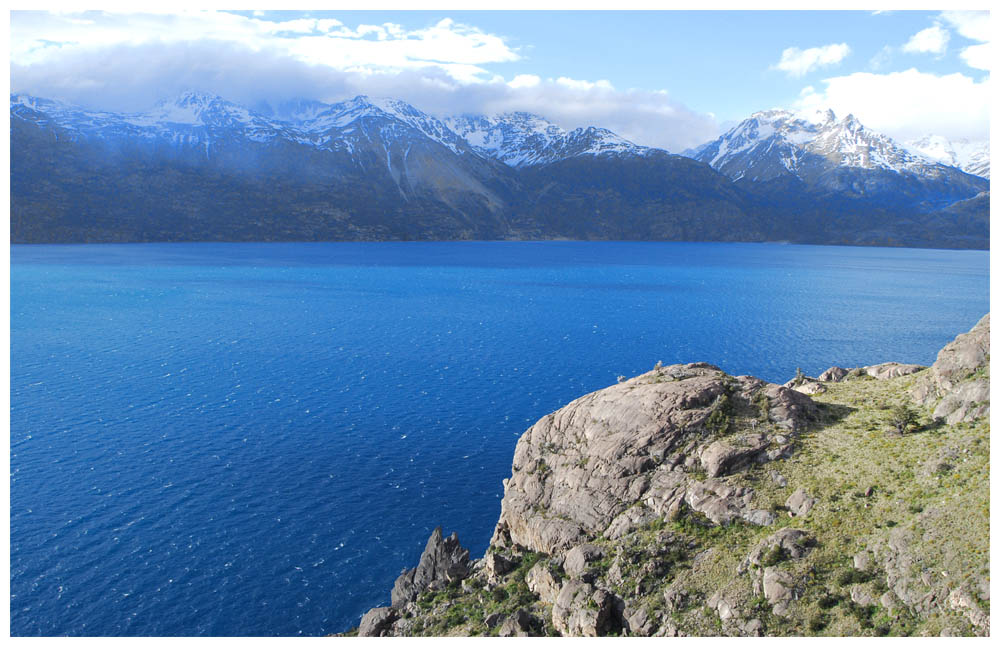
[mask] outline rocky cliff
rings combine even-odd
[[[893,363],[850,369],[834,367],[814,379],[800,374],[783,387],[748,376],[731,376],[706,363],[664,366],[578,399],[538,421],[519,439],[495,532],[485,556],[473,561],[457,539],[434,530],[417,567],[400,575],[391,593],[392,606],[370,610],[356,632],[363,636],[448,635],[684,636],[689,635],[989,635],[989,321],[988,317],[943,349],[932,368]]]

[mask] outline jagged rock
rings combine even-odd
[[[787,479],[780,473],[775,470],[769,471],[769,475],[772,481],[776,485],[780,488],[783,488],[787,486]]]
[[[867,551],[862,551],[854,555],[853,562],[855,569],[862,571],[867,571],[871,563],[871,554]]]
[[[495,551],[492,551],[487,553],[483,559],[483,570],[491,580],[497,580],[515,568],[515,563]]]
[[[598,546],[591,544],[582,544],[575,547],[566,553],[563,565],[564,570],[569,577],[583,579],[589,569],[591,564],[603,557],[603,552]]]
[[[397,618],[396,610],[391,607],[376,607],[365,613],[361,620],[358,631],[358,637],[376,637],[383,636]]]
[[[928,367],[914,364],[903,364],[896,362],[887,362],[879,364],[863,367],[863,371],[868,375],[878,380],[885,380],[915,373],[925,369]]]
[[[432,533],[421,556],[417,567],[403,572],[396,580],[391,593],[392,606],[398,608],[417,598],[420,593],[434,585],[462,579],[470,573],[469,551],[461,546],[456,533],[444,539],[440,525]]]
[[[525,577],[525,582],[529,590],[538,597],[543,602],[550,604],[554,604],[560,592],[560,581],[550,568],[541,563],[536,563],[528,572]]]
[[[500,624],[501,620],[503,619],[503,615],[500,613],[492,613],[484,618],[484,624],[489,628],[495,627]]]
[[[536,623],[534,617],[523,609],[518,609],[509,617],[504,622],[499,630],[498,635],[502,637],[524,637],[532,635],[532,625]]]
[[[774,516],[768,511],[762,516],[755,513],[759,512],[751,508],[752,493],[749,489],[732,486],[722,481],[709,479],[703,482],[694,481],[689,484],[684,500],[690,508],[703,514],[714,523],[725,525],[738,518],[760,525],[768,525],[773,522]]]
[[[789,510],[790,515],[798,517],[805,516],[819,500],[810,497],[806,491],[802,488],[798,489],[786,500],[785,505]]]
[[[846,369],[838,366],[832,366],[819,375],[817,379],[822,382],[840,382],[847,376],[848,372]]]
[[[605,635],[613,628],[614,598],[610,593],[580,580],[569,580],[563,585],[552,611],[553,626],[564,636],[598,636]]]

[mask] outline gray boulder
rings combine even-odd
[[[421,556],[417,567],[403,572],[395,582],[391,593],[392,607],[399,608],[414,600],[425,590],[445,585],[449,582],[464,579],[470,571],[469,551],[461,546],[456,533],[444,539],[439,525],[432,533]]]
[[[397,618],[396,610],[391,607],[378,607],[370,610],[362,617],[358,631],[358,637],[379,637],[387,634],[393,623]]]
[[[532,625],[536,623],[535,619],[528,612],[523,609],[518,609],[504,621],[499,630],[498,635],[502,637],[524,637],[532,635]]]
[[[848,372],[846,369],[838,366],[832,366],[818,376],[818,380],[822,382],[840,382],[847,376]]]
[[[767,448],[771,441],[765,434],[754,434],[736,437],[729,442],[720,440],[712,443],[702,450],[699,459],[709,477],[718,477],[733,473],[753,463]]]
[[[817,499],[812,497],[803,489],[799,488],[789,496],[785,503],[789,510],[789,515],[797,517],[802,517],[806,515],[818,501]]]
[[[624,628],[628,631],[628,635],[644,637],[649,636],[655,631],[655,624],[653,620],[649,615],[644,607],[638,607],[640,608],[627,610],[624,616]]]
[[[885,380],[915,373],[925,369],[928,367],[914,364],[903,364],[896,362],[887,362],[879,364],[865,367],[862,369],[866,374],[878,380]]]
[[[763,595],[772,607],[772,611],[775,615],[782,616],[787,615],[791,602],[799,597],[800,592],[792,575],[786,571],[775,567],[765,567],[762,579]]]

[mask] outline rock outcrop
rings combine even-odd
[[[392,607],[397,608],[415,600],[420,593],[428,589],[440,588],[453,581],[459,581],[468,575],[470,566],[469,551],[461,546],[456,533],[444,539],[439,525],[428,540],[417,567],[403,572],[396,580],[391,593]]]
[[[392,606],[372,609],[361,618],[358,636],[459,635],[539,636],[830,635],[989,635],[989,566],[976,561],[988,545],[988,488],[981,474],[988,469],[989,429],[983,422],[949,429],[943,445],[924,445],[920,434],[889,434],[895,409],[913,391],[925,429],[930,411],[945,411],[946,424],[977,419],[988,413],[988,317],[944,349],[931,369],[893,362],[848,370],[832,366],[818,380],[799,375],[785,387],[747,376],[733,377],[706,363],[665,366],[580,398],[533,424],[518,441],[497,524],[486,556],[473,562],[454,534],[446,538],[438,527],[428,540],[417,567],[400,574],[391,592]],[[956,497],[951,483],[964,487]]]
[[[512,477],[506,481],[501,514],[492,542],[557,555],[591,537],[608,531],[619,535],[655,517],[674,514],[684,505],[722,524],[740,518],[753,523],[768,524],[768,516],[753,509],[753,491],[732,487],[717,479],[751,464],[767,462],[789,453],[793,436],[815,418],[816,408],[809,396],[747,376],[733,377],[706,363],[663,367],[586,396],[541,419],[522,436],[515,450]]]
[[[939,352],[936,360],[927,373],[921,377],[910,393],[918,404],[935,404],[933,415],[942,418],[949,424],[970,421],[989,414],[989,391],[990,315],[986,314],[968,333],[960,335]]]

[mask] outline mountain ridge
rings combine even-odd
[[[988,200],[973,200],[989,183],[886,144],[887,150],[934,172],[925,174],[839,164],[843,160],[873,160],[871,150],[843,149],[844,136],[827,143],[838,164],[814,152],[797,153],[787,141],[769,140],[770,149],[780,149],[774,171],[732,181],[732,169],[637,145],[597,126],[567,131],[531,113],[439,119],[399,100],[358,97],[337,103],[295,102],[279,107],[283,120],[203,92],[185,92],[142,113],[122,114],[94,111],[27,95],[11,94],[11,237],[13,242],[77,242],[107,240],[344,240],[612,238],[644,240],[787,240],[810,243],[985,247],[988,243]],[[858,136],[867,132],[852,118],[837,122],[842,133]],[[759,149],[762,131],[773,126],[757,122],[748,142]],[[961,202],[960,218],[946,209]],[[815,172],[791,174],[789,158],[793,168]]]

